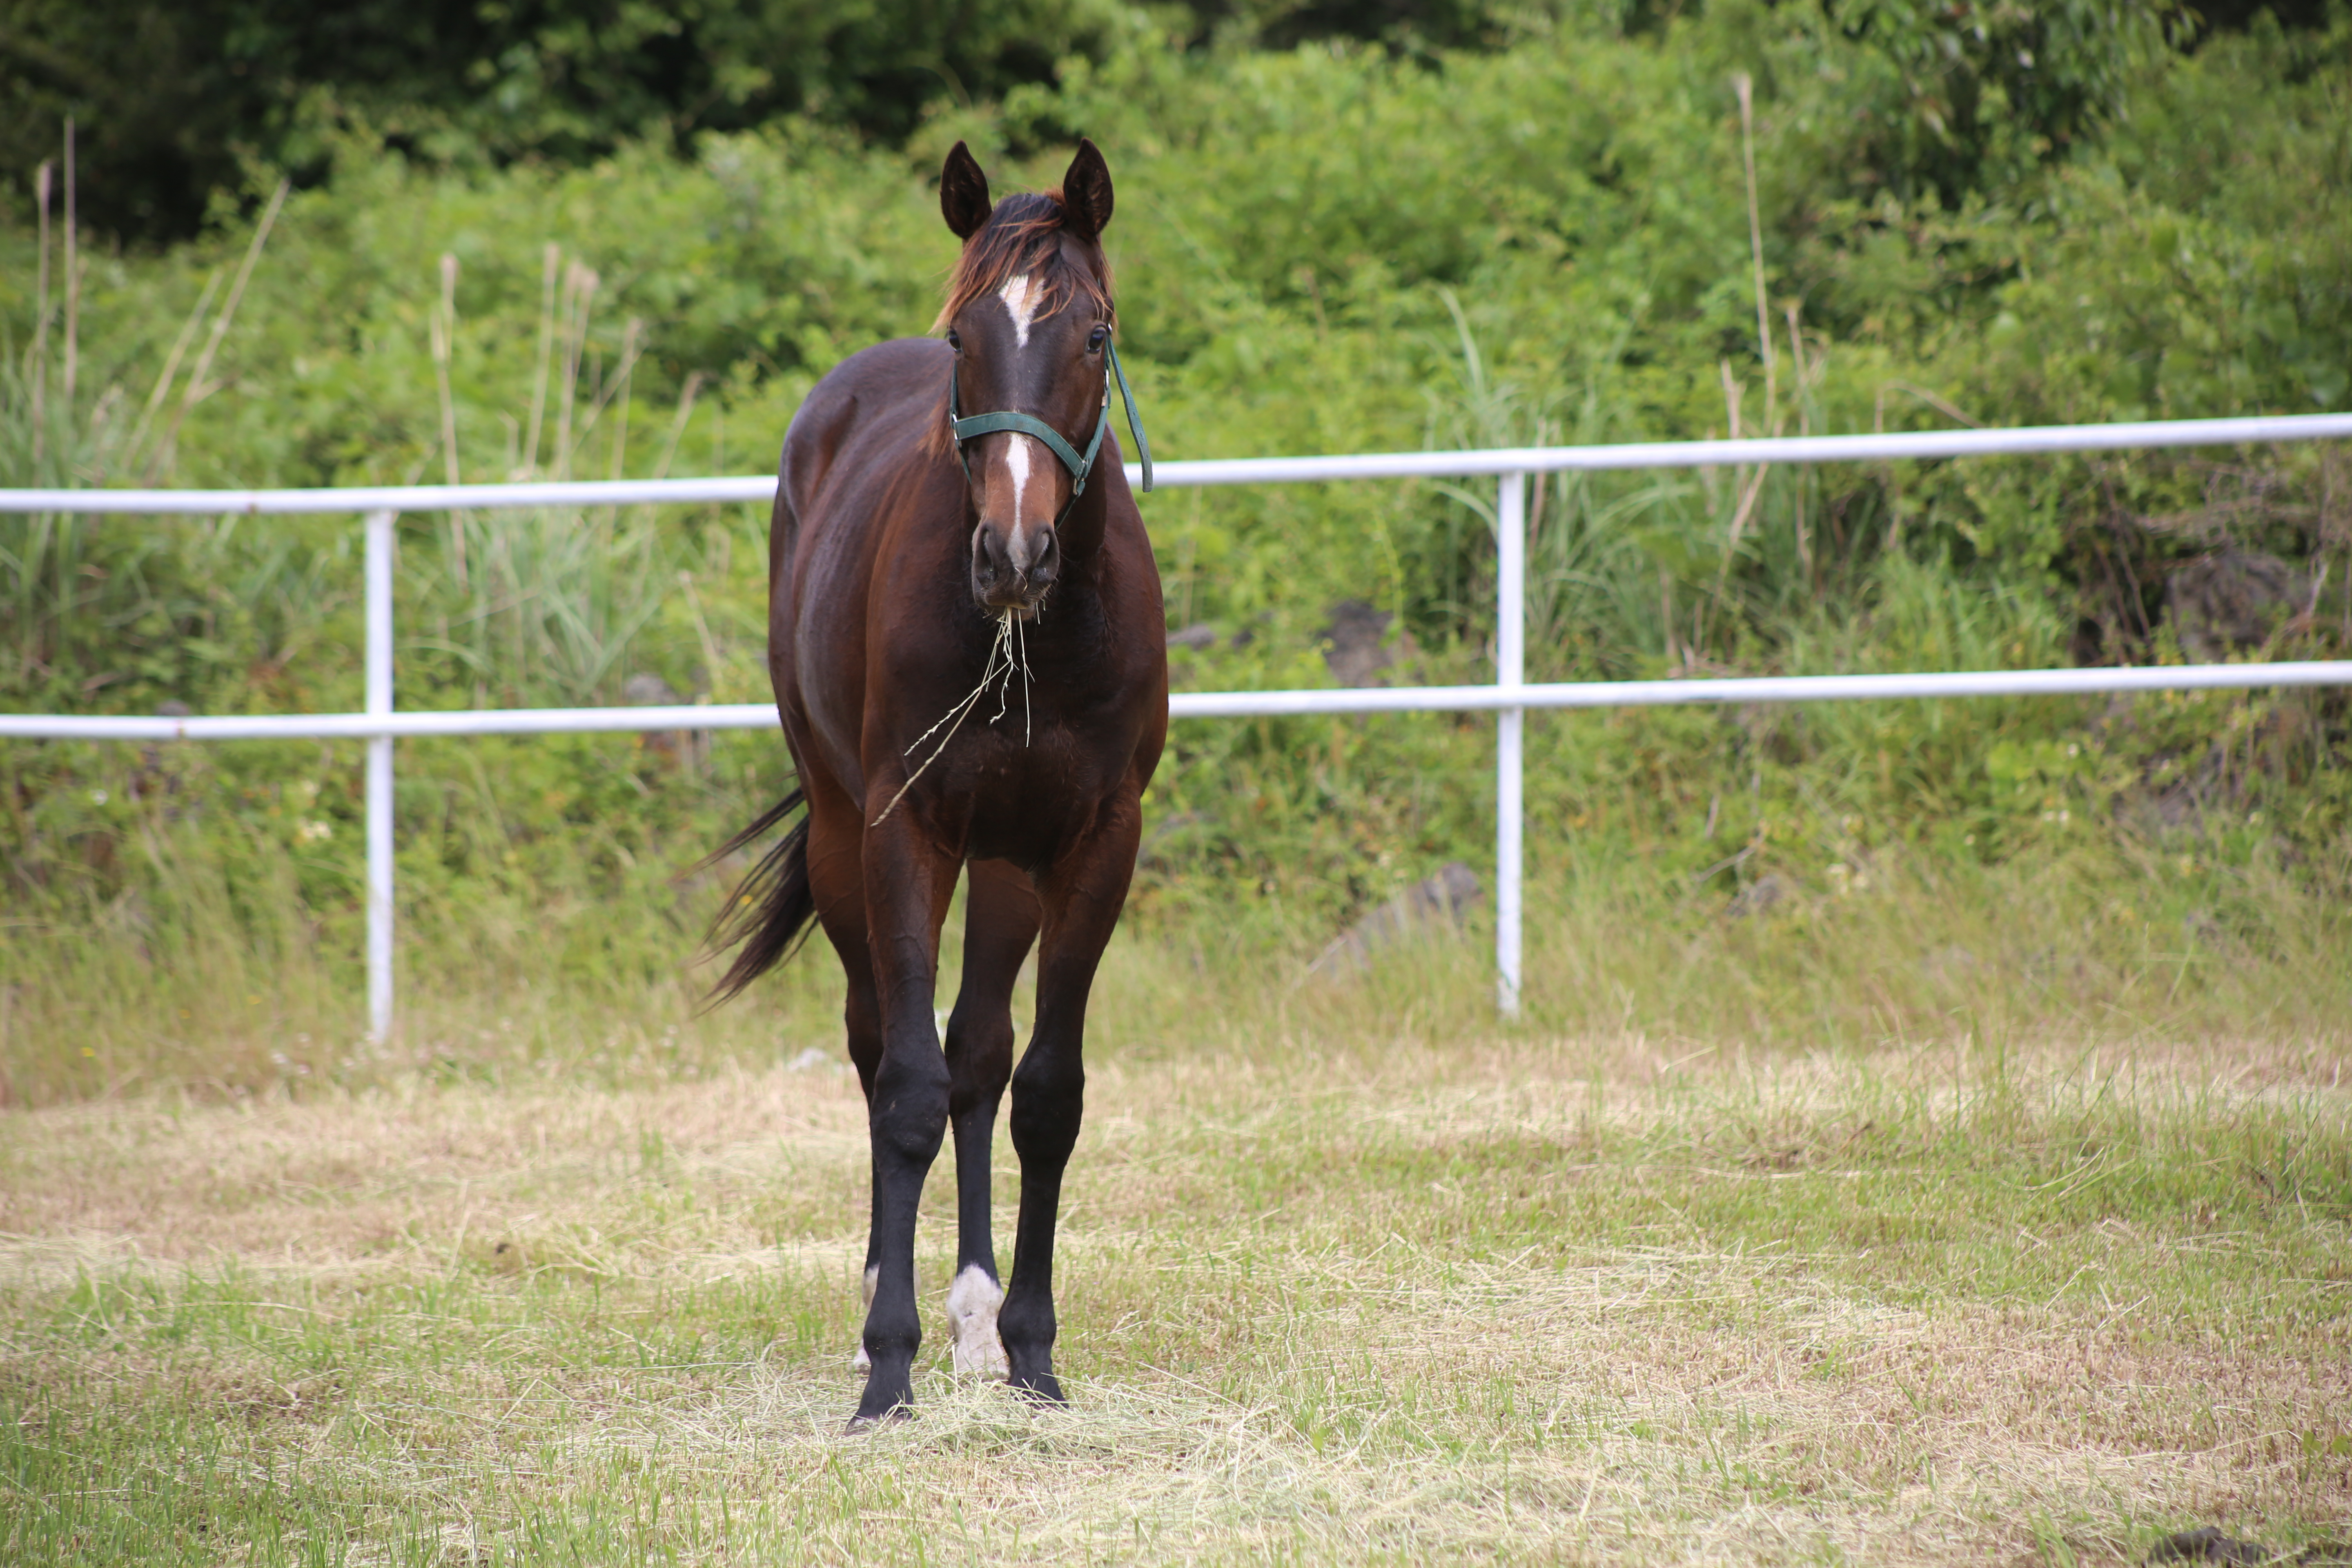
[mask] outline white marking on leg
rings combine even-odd
[[[1009,1362],[997,1330],[997,1315],[1005,1295],[1002,1289],[977,1263],[966,1267],[954,1279],[947,1297],[955,1373],[1001,1381],[1009,1378]]]
[[[878,1267],[868,1267],[864,1272],[862,1286],[863,1305],[869,1314],[878,1284]],[[861,1340],[853,1360],[853,1370],[859,1372],[869,1372],[871,1368],[870,1357],[862,1342],[863,1325],[861,1321]]]
[[[1029,340],[1031,324],[1035,312],[1043,301],[1045,291],[1042,287],[1034,286],[1030,275],[1023,274],[1011,279],[1000,290],[1000,298],[1011,317],[1016,331],[1016,347],[1024,350]]]

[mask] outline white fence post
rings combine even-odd
[[[1523,707],[1513,706],[1498,710],[1496,779],[1496,941],[1497,1006],[1504,1017],[1517,1017],[1520,1012],[1523,830]],[[1496,510],[1497,569],[1496,680],[1499,686],[1517,689],[1525,682],[1525,473],[1513,471],[1499,478]]]
[[[378,1043],[389,1039],[394,1016],[394,920],[393,763],[394,739],[386,732],[369,737],[366,766],[367,958],[370,1035]],[[371,718],[388,718],[393,711],[394,686],[393,584],[395,511],[376,510],[365,516],[365,712]]]

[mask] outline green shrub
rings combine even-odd
[[[971,138],[1003,184],[1050,183],[1081,129],[1112,150],[1125,356],[1160,454],[1172,458],[2302,411],[2341,405],[2352,348],[2349,21],[2290,37],[2264,25],[2179,55],[2132,34],[2037,108],[1986,54],[1964,176],[1887,177],[1885,123],[1904,49],[1801,8],[1728,4],[1651,27],[1556,18],[1485,53],[1171,47],[1142,34],[987,103],[935,113],[893,147],[799,119],[698,140],[691,163],[648,142],[589,164],[431,169],[353,135],[336,142],[333,178],[201,238],[157,256],[84,251],[74,395],[64,395],[61,260],[53,246],[44,318],[36,231],[19,216],[0,233],[0,325],[8,333],[0,465],[11,482],[281,485],[761,469],[814,378],[863,342],[925,329],[951,247],[928,182],[951,140]],[[2179,563],[2232,548],[2284,557],[2308,591],[2246,656],[2336,657],[2352,642],[2352,537],[2342,456],[2314,448],[1548,479],[1531,489],[1529,670],[1537,679],[2016,666],[2181,658],[2165,585]],[[2341,891],[2348,861],[2341,695],[2210,695],[2113,703],[2064,700],[1542,719],[1530,734],[1530,833],[1547,876],[1607,875],[1718,907],[1738,889],[1890,853],[2021,866],[2108,839],[2197,862]],[[615,702],[637,675],[720,701],[763,699],[764,518],[747,507],[404,518],[398,584],[404,707]],[[356,529],[352,520],[0,519],[0,700],[14,709],[348,710],[359,704]],[[126,748],[15,744],[5,749],[8,920],[57,947],[213,910],[257,954],[298,938],[348,966],[357,910],[354,749],[224,747],[198,760]],[[780,746],[739,735],[699,753],[607,739],[403,747],[403,875],[418,924],[446,931],[617,900],[667,910],[653,923],[549,917],[629,973],[681,961],[706,895],[653,892],[782,787]],[[1357,910],[1449,858],[1486,858],[1490,724],[1435,717],[1181,726],[1154,794],[1138,914],[1147,923],[1253,902],[1310,949]],[[1422,483],[1170,491],[1146,500],[1174,626],[1208,628],[1173,664],[1192,689],[1326,681],[1318,638],[1341,599],[1390,614],[1394,680],[1484,679],[1492,609],[1491,487]],[[1737,72],[1750,74],[1766,336],[1759,341]]]

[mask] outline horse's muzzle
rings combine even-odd
[[[1057,575],[1061,556],[1055,531],[1047,525],[1034,526],[1008,539],[1004,531],[983,521],[973,531],[971,563],[971,586],[976,603],[985,611],[994,613],[1009,609],[1024,619],[1033,615],[1045,599]]]

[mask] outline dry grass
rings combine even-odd
[[[2235,869],[2124,841],[1986,865],[1916,851],[1848,852],[1818,879],[1775,875],[1782,897],[1741,919],[1722,879],[1698,884],[1601,846],[1569,866],[1538,867],[1528,910],[1527,1007],[1531,1029],[1578,1039],[1647,1036],[1676,1057],[1701,1050],[1835,1051],[2023,1039],[2168,1049],[2249,1039],[2343,1047],[2352,1040],[2352,916],[2324,879],[2297,881],[2271,866]],[[388,1047],[361,1037],[362,974],[352,961],[359,934],[308,935],[290,884],[243,921],[223,888],[182,878],[173,942],[112,919],[90,929],[26,925],[0,943],[0,1108],[162,1093],[229,1099],[394,1089],[415,1074],[523,1087],[590,1080],[613,1089],[698,1079],[838,1050],[840,973],[821,941],[740,1003],[696,1016],[713,973],[691,962],[723,878],[674,889],[651,875],[625,896],[530,901],[471,887],[402,925],[399,1038]],[[1238,1060],[1349,1042],[1473,1036],[1490,1024],[1491,977],[1475,950],[1487,937],[1382,958],[1371,974],[1332,985],[1303,977],[1334,929],[1271,893],[1203,878],[1141,894],[1104,964],[1090,1047],[1174,1062],[1213,1046]],[[941,1005],[952,992],[960,916],[951,916]]]
[[[2123,1049],[2031,1046],[1821,1054],[1661,1049],[1642,1038],[1465,1037],[1366,1026],[1101,1049],[1066,1211],[1063,1352],[1075,1407],[1041,1415],[993,1388],[927,1374],[920,1419],[874,1437],[845,1440],[863,1224],[863,1110],[845,1068],[774,1070],[663,1087],[471,1087],[408,1079],[352,1099],[219,1106],[154,1100],[14,1113],[0,1123],[5,1551],[13,1559],[385,1562],[1497,1558],[1757,1562],[2123,1561],[2167,1530],[2210,1521],[2284,1545],[2330,1534],[2352,1513],[2352,1110],[2335,1043]],[[949,1190],[933,1188],[920,1271],[934,1294],[949,1275]]]

